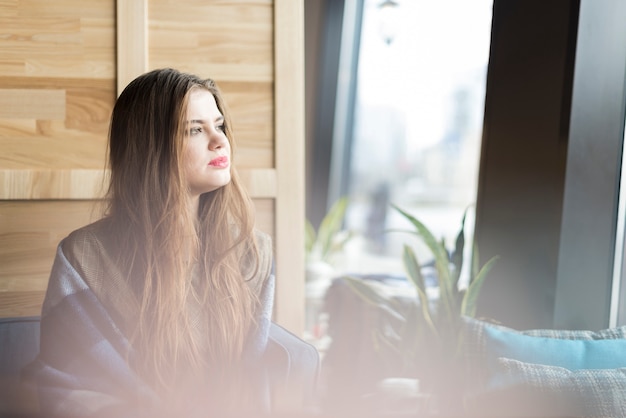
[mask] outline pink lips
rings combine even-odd
[[[221,156],[215,158],[209,162],[209,165],[213,167],[220,168],[225,168],[229,166],[229,158],[225,156]]]

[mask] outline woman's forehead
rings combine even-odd
[[[187,120],[195,120],[214,119],[222,116],[214,96],[211,92],[205,89],[195,89],[190,93],[187,108]]]

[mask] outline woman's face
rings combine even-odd
[[[230,144],[224,132],[224,118],[218,108],[214,97],[208,90],[198,89],[190,92],[186,122],[186,134],[183,159],[188,186],[193,196],[196,197],[203,193],[211,192],[229,183],[231,179],[230,168]]]

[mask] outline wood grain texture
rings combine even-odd
[[[257,0],[224,2],[197,0],[174,1],[168,0],[150,0],[149,5],[149,59],[151,68],[175,66],[184,71],[194,72],[212,77],[219,81],[240,81],[273,82],[273,64],[272,60],[273,40],[272,0]]]
[[[275,235],[275,227],[276,221],[274,216],[275,212],[275,200],[272,198],[262,198],[253,200],[256,211],[256,222],[255,224],[258,229],[268,234],[272,237],[276,236]]]
[[[33,169],[29,170],[9,169],[0,169],[0,200],[48,199],[101,199],[105,194],[108,187],[108,171],[91,169]],[[252,198],[275,198],[277,191],[276,169],[243,169],[238,171],[244,186]]]
[[[5,119],[34,119],[65,120],[65,115],[66,103],[65,90],[60,89],[56,90],[32,89],[0,89],[0,118]]]
[[[304,8],[302,0],[276,0],[274,6],[275,56],[275,153],[278,188],[276,202],[276,266],[277,282],[276,299],[277,309],[275,314],[277,322],[301,336],[304,330],[305,312],[304,223],[305,215],[304,200],[304,55]]]
[[[128,83],[147,70],[148,54],[147,15],[148,11],[147,4],[147,0],[116,0],[117,56],[117,95],[119,96]]]
[[[108,122],[115,97],[115,5],[114,0],[89,1],[71,0],[52,2],[45,0],[19,0],[10,2],[2,2],[3,11],[0,15],[0,84],[4,90],[0,92],[0,169],[34,170],[75,169],[103,168]]]
[[[38,291],[36,292],[0,292],[0,317],[14,317],[37,316],[41,315],[41,309],[45,295],[45,291]]]
[[[223,93],[232,117],[232,122],[236,144],[236,157],[239,166],[249,168],[274,168],[274,92],[272,83],[242,82],[235,82],[221,81],[218,85]]]
[[[68,201],[40,200],[67,196],[80,199],[91,198],[98,193],[94,186],[101,181],[109,119],[115,97],[115,0],[82,1],[15,0],[0,2],[0,103],[0,200],[0,210],[0,316],[18,316],[39,315],[55,250],[60,240],[72,230],[90,221],[94,202],[80,200]],[[38,199],[30,201],[13,199]]]
[[[60,241],[72,231],[100,218],[103,210],[96,201],[26,201],[4,202],[0,201],[0,317],[38,315],[40,311],[56,249]],[[256,225],[259,229],[274,236],[274,198],[253,200],[257,211]]]
[[[107,190],[106,173],[102,170],[78,169],[66,170],[58,169],[48,170],[40,169],[38,170],[0,170],[0,199],[10,200],[33,199],[94,199],[102,197]]]
[[[244,186],[252,198],[277,198],[277,184],[276,169],[245,169],[243,170],[239,170],[240,177]]]
[[[3,34],[0,38],[0,76],[74,78],[83,78],[87,75],[99,79],[114,79],[114,46],[115,42],[114,25],[114,0],[89,1],[69,0],[51,2],[47,0],[20,0],[11,2],[3,2],[3,11],[0,15],[0,30]]]
[[[213,78],[221,88],[233,116],[233,128],[238,146],[236,157],[240,168],[274,168],[274,138],[273,119],[274,115],[273,4],[272,0],[221,1],[187,0],[182,1],[160,0],[149,0],[148,8],[149,69],[171,67],[207,78]]]
[[[176,0],[140,0],[143,9],[119,10],[124,17],[126,34],[143,28],[131,26],[140,18],[147,29],[146,38],[132,45],[120,45],[126,36],[116,31],[116,0],[9,0],[0,3],[0,85],[3,89],[63,92],[65,101],[62,107],[21,114],[0,111],[0,316],[37,315],[40,309],[56,245],[69,232],[91,221],[98,213],[92,200],[102,197],[108,124],[117,91],[141,70],[141,60],[147,60],[145,68],[172,67],[215,79],[222,90],[231,111],[236,139],[236,162],[245,186],[253,197],[257,212],[256,226],[273,236],[279,265],[276,311],[278,321],[296,333],[302,331],[304,306],[303,292],[304,280],[302,223],[304,218],[303,163],[300,153],[304,143],[301,109],[303,105],[302,59],[302,0],[236,0],[230,1]],[[125,2],[126,7],[136,7],[138,3]]]
[[[73,230],[98,218],[100,211],[96,201],[28,201],[0,201],[0,292],[13,291],[38,291],[45,290],[49,273],[58,243]]]

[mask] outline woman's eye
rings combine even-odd
[[[189,129],[189,135],[196,135],[202,132],[202,128],[200,127],[193,127]]]
[[[221,132],[224,133],[225,131],[225,124],[221,124],[217,126],[216,125],[216,129]]]

